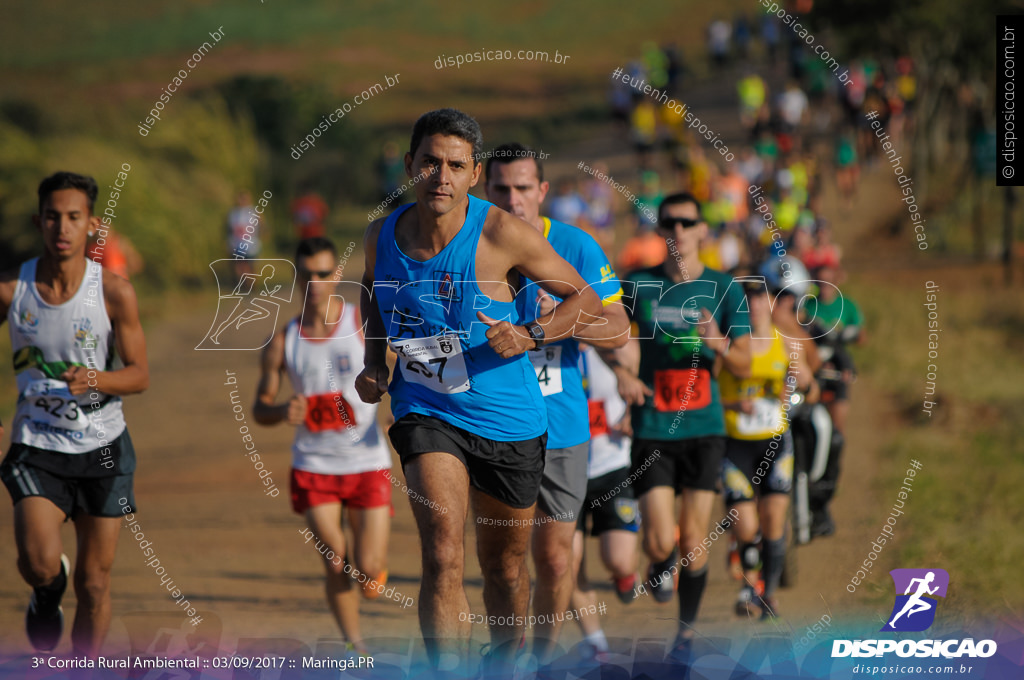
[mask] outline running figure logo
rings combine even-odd
[[[917,632],[926,630],[933,624],[938,601],[931,596],[945,597],[949,581],[949,574],[943,569],[896,569],[890,571],[897,594],[890,619],[881,631]]]
[[[289,261],[280,259],[252,260],[253,273],[243,274],[229,294],[225,295],[215,265],[221,262],[235,262],[228,259],[213,262],[210,266],[217,280],[219,297],[217,313],[208,333],[195,349],[200,350],[259,350],[268,344],[276,328],[282,303],[291,302],[296,278],[295,266]]]

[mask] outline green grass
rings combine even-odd
[[[313,181],[331,205],[330,234],[359,241],[366,215],[378,202],[373,166],[384,139],[406,142],[411,121],[425,109],[455,105],[480,117],[487,140],[518,138],[551,152],[588,136],[606,119],[605,94],[611,70],[640,55],[644,42],[677,40],[692,60],[703,57],[704,29],[713,11],[696,1],[687,6],[660,0],[628,13],[614,3],[519,3],[509,21],[509,7],[476,3],[410,4],[391,1],[364,5],[311,1],[296,7],[276,0],[212,2],[197,0],[159,6],[101,1],[85,6],[43,1],[12,6],[0,26],[0,77],[6,83],[0,104],[0,196],[0,264],[10,264],[38,251],[40,243],[29,223],[38,179],[56,170],[69,169],[94,175],[101,186],[100,204],[121,162],[133,165],[127,189],[122,193],[115,226],[131,239],[148,265],[138,280],[156,290],[211,281],[208,262],[224,255],[223,221],[237,188],[274,192],[268,221],[270,250],[292,247],[287,205],[302,182]],[[315,126],[323,114],[350,100],[353,94],[393,73],[402,73],[401,84],[358,107],[323,135],[316,149],[293,161],[288,150]],[[562,65],[513,61],[477,63],[468,68],[435,70],[434,61],[440,54],[503,48],[557,51],[572,58]],[[139,137],[138,125],[173,75],[210,33],[223,25],[225,36],[189,75],[147,137]],[[744,3],[733,1],[714,12],[729,15]]]
[[[524,2],[513,6],[457,2],[442,5],[385,0],[373,3],[337,3],[320,0],[294,5],[279,0],[206,2],[202,0],[188,0],[163,7],[102,1],[74,6],[49,0],[8,7],[0,33],[5,49],[0,58],[0,67],[35,68],[68,64],[97,64],[193,51],[213,31],[223,25],[228,42],[254,49],[295,46],[311,53],[326,47],[372,47],[383,52],[400,51],[404,57],[430,57],[483,48],[512,48],[555,50],[573,56],[583,69],[586,62],[636,50],[642,40],[675,38],[703,46],[703,30],[713,13],[704,3],[657,0],[626,11],[621,4],[609,1],[556,3]],[[735,0],[719,4],[714,13],[730,17],[736,8],[757,9]],[[68,40],[48,40],[43,50],[38,37],[45,32]]]
[[[887,567],[939,567],[951,573],[951,586],[945,609],[956,620],[986,620],[1005,615],[1021,616],[1024,591],[1016,556],[1024,554],[1024,537],[1018,529],[1024,519],[1024,488],[1020,484],[1024,454],[1018,418],[1024,362],[1020,349],[1019,292],[986,285],[967,288],[954,283],[966,276],[961,272],[939,278],[938,311],[942,330],[935,387],[941,403],[929,417],[921,411],[928,354],[923,284],[894,293],[893,286],[863,282],[848,288],[865,312],[872,335],[868,346],[859,352],[864,371],[893,394],[906,419],[883,451],[879,483],[886,489],[899,489],[911,458],[922,463],[900,523],[900,535],[896,551],[886,553]]]

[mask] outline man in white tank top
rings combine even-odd
[[[260,380],[253,412],[256,421],[266,426],[285,422],[297,428],[292,450],[291,499],[294,512],[304,514],[317,543],[311,545],[322,555],[326,572],[327,603],[351,649],[366,654],[359,624],[359,598],[352,579],[361,584],[363,596],[371,600],[385,591],[387,579],[386,560],[391,508],[391,456],[376,420],[377,406],[360,401],[353,383],[363,366],[364,346],[358,303],[351,304],[335,293],[341,276],[335,245],[323,237],[301,240],[296,253],[296,266],[305,297],[301,316],[276,333],[263,353]],[[288,376],[294,395],[288,402],[277,403],[282,374]],[[350,549],[342,524],[342,510],[346,506],[353,535]]]
[[[69,560],[63,553],[61,526],[68,518],[74,521],[78,547],[73,580],[77,603],[71,638],[75,655],[97,655],[108,630],[111,616],[110,579],[122,518],[134,512],[133,479],[135,456],[121,408],[121,396],[145,391],[149,382],[145,343],[132,284],[85,257],[87,238],[100,228],[100,218],[92,214],[98,190],[93,178],[63,171],[44,179],[38,188],[39,214],[33,218],[45,242],[42,255],[0,275],[0,323],[9,322],[19,398],[11,429],[11,448],[0,466],[0,475],[13,500],[18,572],[34,590],[25,619],[29,640],[37,650],[54,650],[65,628],[61,600],[70,577]]]

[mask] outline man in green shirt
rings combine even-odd
[[[687,192],[668,195],[658,207],[658,231],[668,242],[669,255],[661,265],[631,273],[623,283],[623,302],[632,317],[633,331],[625,357],[639,349],[639,365],[618,364],[614,368],[623,398],[632,405],[632,474],[644,526],[643,547],[651,561],[646,586],[658,602],[668,602],[677,578],[681,621],[672,656],[686,660],[694,633],[693,628],[707,579],[707,534],[725,442],[725,425],[716,376],[723,366],[740,377],[750,374],[749,318],[742,289],[729,275],[704,267],[698,256],[700,242],[709,232],[697,200]],[[681,497],[681,510],[676,515],[676,496]]]

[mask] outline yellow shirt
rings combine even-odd
[[[724,413],[727,433],[730,438],[745,440],[761,440],[770,438],[776,433],[780,434],[788,429],[788,419],[784,417],[782,406],[788,363],[785,345],[781,336],[777,331],[774,340],[766,351],[752,355],[751,377],[740,379],[724,369],[718,378],[722,402],[752,400],[754,407],[753,413],[745,414],[733,409],[726,409]]]

